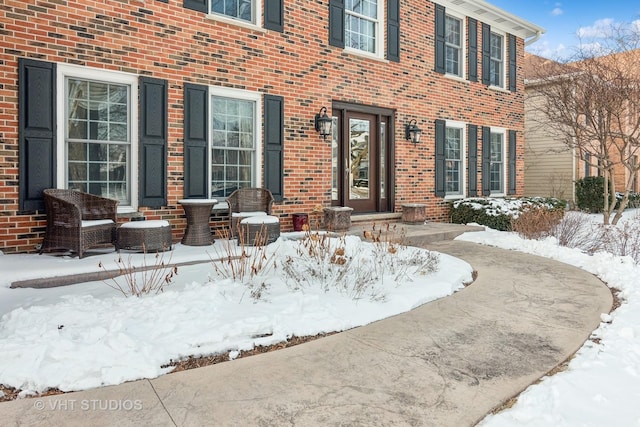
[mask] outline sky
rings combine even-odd
[[[459,290],[471,280],[472,265],[448,255],[410,247],[399,247],[396,252],[381,249],[354,236],[329,239],[327,254],[339,255],[337,248],[354,257],[348,266],[349,274],[340,279],[340,263],[318,263],[301,252],[295,233],[284,233],[279,240],[265,248],[266,264],[254,278],[248,273],[242,280],[211,266],[210,260],[234,250],[228,240],[218,239],[212,247],[174,245],[164,262],[210,261],[180,268],[175,279],[162,293],[130,298],[117,291],[117,282],[90,282],[48,289],[8,289],[12,281],[94,271],[101,260],[108,269],[116,267],[113,253],[93,255],[83,259],[25,254],[0,256],[0,383],[22,389],[22,397],[54,386],[68,392],[163,375],[171,369],[160,367],[167,362],[195,354],[228,353],[230,360],[254,346],[278,343],[293,335],[302,336],[348,329],[400,313]],[[553,236],[540,240],[525,240],[515,233],[488,229],[464,234],[456,239],[549,257],[591,272],[612,288],[620,290],[621,305],[610,313],[602,313],[599,326],[562,372],[543,378],[520,394],[515,405],[495,415],[488,415],[479,425],[483,427],[552,426],[574,426],[591,427],[640,425],[640,266],[633,258],[602,251],[589,254],[578,248],[561,247]],[[628,210],[618,225],[621,231],[640,228],[640,210]],[[602,216],[571,212],[567,214],[584,216],[584,232],[591,234],[602,222]],[[124,261],[128,266],[157,264],[152,254],[133,254]],[[266,266],[292,257],[288,273]],[[507,201],[492,200],[505,205],[499,211],[512,211]],[[323,269],[311,275],[308,268]],[[351,285],[367,283],[362,290]],[[375,278],[367,276],[373,270]]]
[[[581,43],[590,43],[597,42],[611,25],[630,24],[635,23],[640,26],[640,2],[636,0],[611,0],[607,1],[585,0],[558,1],[544,0],[486,0],[490,3],[545,29],[545,33],[539,40],[527,47],[528,52],[551,59],[567,59],[575,52],[575,48]]]

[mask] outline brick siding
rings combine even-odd
[[[109,1],[39,0],[4,0],[0,8],[0,247],[3,252],[32,252],[43,236],[44,216],[42,212],[18,212],[18,57],[128,72],[167,80],[169,84],[168,206],[158,210],[140,209],[148,219],[166,219],[172,223],[174,240],[181,238],[185,225],[182,209],[176,202],[183,196],[183,86],[185,82],[242,89],[285,97],[284,201],[274,205],[274,213],[281,217],[283,231],[292,228],[291,213],[309,212],[318,204],[329,205],[331,190],[331,142],[319,137],[313,126],[313,117],[323,105],[331,108],[332,100],[395,109],[395,209],[399,211],[402,203],[426,203],[428,220],[448,221],[447,202],[434,196],[434,122],[436,118],[460,121],[481,126],[496,126],[517,131],[517,193],[521,194],[523,182],[523,39],[517,39],[518,75],[516,92],[493,90],[482,84],[448,78],[434,72],[434,3],[415,0],[401,0],[401,59],[398,63],[352,54],[328,45],[328,1],[284,1],[284,32],[252,29],[211,19],[204,14],[183,8],[183,0],[155,1],[118,0]],[[422,143],[414,145],[404,139],[404,124],[414,117],[423,130]],[[225,213],[212,217],[212,227],[225,222]],[[478,155],[478,182],[480,187],[482,166]],[[483,144],[478,138],[478,153]]]

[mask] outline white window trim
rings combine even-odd
[[[254,163],[255,167],[252,173],[252,181],[255,187],[262,187],[262,169],[263,167],[261,155],[262,151],[262,109],[262,94],[258,92],[214,86],[210,86],[208,96],[209,108],[208,127],[209,131],[207,155],[207,194],[211,194],[211,180],[212,146],[213,134],[211,126],[211,120],[213,112],[212,97],[216,96],[253,101],[255,104],[254,129],[255,148],[254,153]]]
[[[500,127],[491,127],[490,134],[502,134],[502,152],[503,156],[502,161],[502,192],[491,192],[489,197],[506,197],[506,189],[508,181],[507,154],[507,150],[508,146],[507,141],[507,129]]]
[[[460,70],[461,74],[459,75],[448,73],[446,71],[446,65],[445,68],[445,75],[452,78],[467,81],[467,70],[466,66],[467,50],[467,16],[454,10],[449,9],[445,9],[445,16],[448,15],[457,19],[461,20],[461,35]]]
[[[349,47],[345,45],[344,49],[346,52],[370,58],[379,59],[385,59],[385,49],[384,42],[386,34],[385,31],[386,27],[385,12],[386,0],[379,0],[377,6],[377,14],[378,18],[375,25],[375,34],[376,39],[375,46],[376,52],[374,53],[367,52],[362,50]],[[344,12],[346,21],[347,10],[345,6]],[[346,24],[345,26],[345,37],[346,35]]]
[[[507,91],[507,76],[508,56],[507,44],[508,42],[507,33],[493,27],[491,27],[490,33],[498,35],[502,37],[502,85],[500,86],[490,84],[489,88],[495,89],[503,91]]]
[[[211,1],[207,0],[207,18],[212,20],[221,22],[263,32],[267,32],[263,29],[263,24],[260,22],[263,15],[262,8],[262,0],[252,0],[253,14],[253,21],[251,22],[231,17],[221,14],[213,13],[211,10]]]
[[[57,63],[56,88],[57,92],[56,107],[58,112],[57,119],[57,144],[56,149],[57,169],[56,180],[59,188],[67,188],[67,157],[65,147],[65,135],[67,106],[65,88],[65,81],[67,77],[84,79],[101,82],[124,84],[130,86],[130,97],[129,128],[131,143],[129,170],[130,187],[131,205],[118,205],[118,213],[128,213],[138,211],[138,186],[139,182],[138,171],[138,150],[139,146],[138,131],[138,89],[139,79],[137,75],[118,71],[112,71],[88,67]]]
[[[447,194],[445,191],[445,200],[452,200],[465,198],[467,191],[467,181],[466,177],[467,173],[467,160],[466,156],[467,150],[466,151],[467,141],[467,124],[463,122],[458,121],[446,120],[445,127],[445,136],[446,134],[446,128],[457,128],[461,129],[461,151],[460,184],[461,194]]]

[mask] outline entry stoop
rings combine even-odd
[[[484,231],[484,226],[473,226],[460,224],[433,222],[429,221],[422,224],[406,224],[402,222],[402,213],[381,213],[379,214],[352,214],[351,219],[351,226],[349,229],[348,234],[362,237],[364,231],[371,230],[375,224],[376,229],[380,229],[387,224],[392,224],[396,226],[396,235],[400,235],[401,230],[404,230],[406,237],[406,243],[413,246],[422,246],[431,243],[446,240],[452,240],[465,232]]]

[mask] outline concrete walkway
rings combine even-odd
[[[610,310],[613,298],[605,285],[592,275],[573,267],[544,258],[458,241],[431,242],[418,228],[409,234],[409,242],[467,260],[478,272],[477,280],[469,287],[451,296],[422,306],[410,312],[325,338],[290,348],[202,368],[116,386],[41,398],[0,403],[0,425],[75,426],[142,426],[333,426],[473,426],[495,407],[521,391],[563,361],[579,348],[599,324],[599,315]]]

